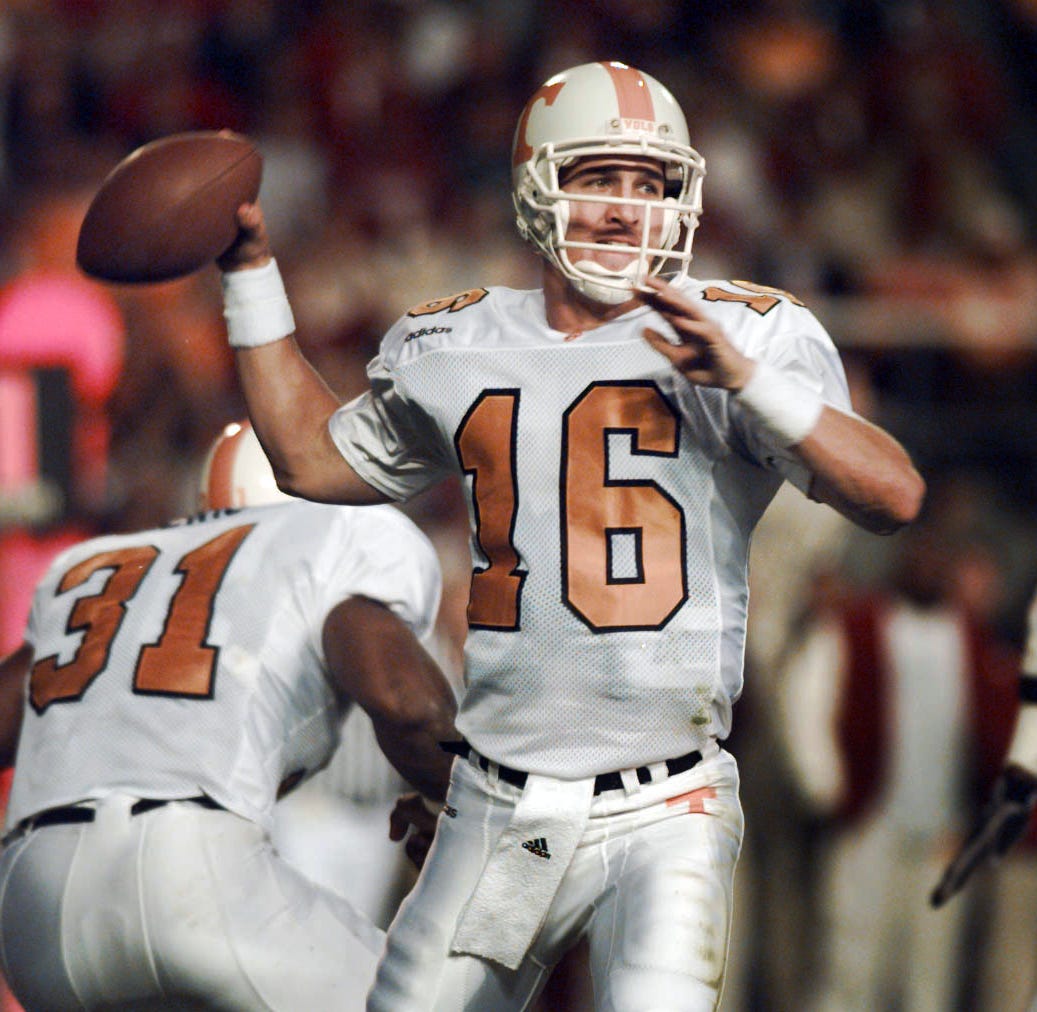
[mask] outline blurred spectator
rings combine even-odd
[[[781,712],[785,752],[801,796],[826,833],[817,874],[816,915],[820,922],[819,961],[811,977],[817,983],[805,1006],[819,1011],[897,1007],[905,1012],[940,1012],[959,1007],[966,982],[963,957],[968,910],[964,903],[935,917],[925,900],[952,848],[999,769],[1016,710],[1016,657],[997,639],[985,615],[974,613],[957,590],[973,587],[976,544],[947,542],[944,530],[932,518],[899,536],[899,553],[888,581],[865,594],[837,582],[825,584],[784,667]]]

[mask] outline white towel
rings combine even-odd
[[[504,829],[459,920],[451,951],[480,956],[516,970],[541,926],[584,831],[593,798],[593,778],[568,782],[530,773],[509,825]]]

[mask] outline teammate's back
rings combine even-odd
[[[342,710],[326,678],[320,631],[330,608],[353,593],[378,598],[405,573],[427,574],[423,585],[415,584],[413,599],[432,606],[403,618],[419,624],[435,613],[437,569],[410,569],[423,546],[402,516],[391,508],[364,510],[297,502],[207,513],[162,529],[96,538],[64,553],[52,566],[37,591],[27,632],[36,652],[8,816],[10,825],[39,810],[114,793],[161,799],[206,794],[230,810],[266,825],[281,781],[312,773],[327,761],[336,742]],[[399,592],[400,607],[413,612],[412,597]]]

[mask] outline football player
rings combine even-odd
[[[431,543],[396,508],[354,509],[293,500],[279,492],[252,429],[234,425],[216,442],[205,467],[203,513],[161,529],[89,539],[59,555],[36,590],[24,644],[0,666],[0,686],[6,701],[0,746],[8,762],[21,723],[0,868],[0,950],[3,973],[20,1002],[34,1010],[113,1009],[362,1009],[384,937],[345,897],[302,876],[273,849],[269,835],[276,798],[324,766],[336,745],[344,712],[355,703],[369,715],[382,749],[403,776],[430,798],[444,797],[450,761],[437,742],[453,736],[454,693],[422,644],[436,617],[440,594],[439,562]]]
[[[925,485],[900,443],[851,411],[840,357],[823,327],[795,297],[756,284],[688,277],[705,169],[674,96],[650,75],[620,63],[591,63],[557,74],[536,91],[519,118],[513,146],[513,195],[519,230],[543,258],[542,289],[479,288],[432,299],[407,311],[385,336],[369,368],[370,390],[341,405],[298,350],[291,311],[257,204],[241,207],[237,242],[222,258],[225,316],[250,412],[282,488],[316,500],[357,503],[407,499],[447,475],[461,477],[471,517],[472,575],[459,758],[427,863],[392,925],[369,1008],[379,1010],[524,1009],[566,949],[585,936],[600,1009],[713,1010],[720,1001],[732,902],[732,877],[743,831],[736,760],[722,746],[742,684],[748,547],[754,525],[783,480],[875,532],[888,533],[915,519]]]

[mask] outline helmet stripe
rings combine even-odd
[[[234,471],[239,446],[247,431],[246,426],[241,426],[238,431],[220,439],[214,449],[206,484],[206,506],[210,509],[224,509],[239,505],[235,494]]]
[[[608,62],[602,64],[612,79],[616,91],[620,117],[624,119],[634,119],[654,122],[656,118],[652,99],[647,83],[639,71],[620,63]]]

